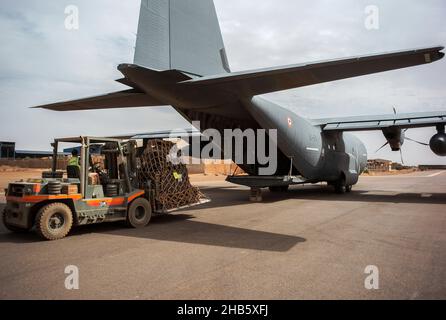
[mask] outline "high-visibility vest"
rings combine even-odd
[[[68,162],[68,166],[76,166],[80,167],[79,159],[78,157],[74,157],[74,156],[70,158]]]

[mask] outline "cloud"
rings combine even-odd
[[[45,2],[32,0],[28,1],[8,1],[2,1],[0,13],[0,26],[2,30],[2,42],[9,44],[0,50],[0,97],[2,102],[0,106],[0,139],[16,141],[19,149],[49,149],[49,143],[53,137],[87,134],[102,136],[133,133],[186,126],[185,120],[178,116],[171,107],[164,107],[149,109],[141,108],[120,110],[59,113],[43,110],[30,109],[31,106],[99,94],[123,89],[125,87],[113,81],[123,76],[116,68],[119,63],[133,61],[133,54],[139,7],[139,1],[95,1]],[[65,8],[68,4],[78,5],[80,13],[80,31],[69,31],[64,28]]]
[[[139,9],[139,0],[121,1],[116,0],[24,1],[3,0],[0,5],[0,22],[2,46],[0,53],[0,140],[16,140],[20,149],[48,149],[52,137],[82,134],[111,135],[183,127],[188,124],[170,107],[63,113],[57,113],[43,110],[29,109],[30,106],[109,92],[125,88],[114,81],[122,76],[116,68],[119,63],[132,62]],[[373,0],[380,10],[380,30],[368,31],[364,26],[365,8],[371,2],[360,0],[332,1],[260,0],[215,0],[231,67],[234,71],[282,65],[442,44],[446,36],[446,27],[443,21],[446,4],[443,0],[412,1],[394,0]],[[269,97],[302,115],[310,118],[389,113],[395,105],[399,112],[446,110],[442,76],[446,73],[446,63],[443,59],[435,64],[271,94]],[[426,148],[408,142],[404,149],[407,163],[433,163],[446,164],[445,160],[434,155]],[[78,5],[80,12],[80,31],[69,31],[64,28],[65,6]],[[381,133],[360,134],[371,154],[385,141]],[[409,136],[426,142],[436,132],[430,129],[408,131]],[[399,160],[399,155],[385,150],[376,156]]]

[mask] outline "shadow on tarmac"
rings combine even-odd
[[[79,236],[87,235],[92,233],[99,234],[105,234],[118,236],[184,243],[244,249],[258,250],[263,251],[286,252],[299,243],[305,242],[306,239],[299,237],[268,232],[208,223],[190,220],[195,216],[184,214],[174,214],[154,217],[148,227],[140,229],[132,229],[128,228],[122,223],[107,223],[95,225],[83,226],[74,228],[66,240],[75,239]],[[40,240],[35,232],[20,234],[5,232],[0,235],[0,243],[26,243],[39,242]]]
[[[148,239],[166,241],[234,248],[267,251],[285,252],[289,250],[299,243],[305,242],[307,240],[300,237],[268,232],[229,226],[191,220],[195,217],[185,214],[173,214],[171,215],[161,216],[154,218],[150,225],[146,228],[136,230],[128,229],[117,229],[104,232],[106,233],[120,236],[131,237],[136,237]]]
[[[281,193],[273,193],[265,189],[263,193],[263,199],[262,203],[268,204],[292,199],[299,200],[330,201],[364,202],[379,203],[402,203],[425,204],[446,204],[446,193],[399,193],[389,190],[354,190],[350,193],[342,194],[336,194],[331,187],[324,185],[308,185],[306,186],[293,186],[289,191]],[[248,199],[250,190],[231,187],[219,187],[217,188],[200,188],[213,201],[198,207],[196,209],[209,208],[214,208],[238,205],[251,205]]]

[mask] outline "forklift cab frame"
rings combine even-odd
[[[80,144],[80,178],[79,176],[80,184],[80,193],[83,199],[99,198],[105,195],[95,195],[95,192],[90,190],[92,186],[89,185],[90,159],[91,154],[90,149],[92,144],[100,144],[113,143],[117,145],[118,154],[125,166],[122,166],[123,172],[122,171],[123,176],[125,193],[131,193],[133,190],[129,176],[127,160],[123,152],[122,141],[118,139],[108,138],[85,137],[81,136],[82,137],[62,138],[55,139],[52,145],[53,149],[52,170],[52,176],[56,178],[57,174],[58,148],[60,143]]]

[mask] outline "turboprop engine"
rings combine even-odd
[[[437,134],[432,137],[429,144],[432,151],[437,155],[442,157],[446,156],[446,138],[445,127],[443,126],[437,128],[438,132]]]
[[[387,128],[383,129],[383,133],[387,141],[387,144],[391,147],[392,151],[400,151],[405,139],[405,133],[401,128],[395,127],[389,127],[391,128]]]

